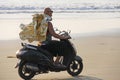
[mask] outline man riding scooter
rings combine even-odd
[[[52,15],[53,11],[49,8],[45,8],[44,13],[45,14],[35,14],[33,17],[33,22],[30,24],[24,26],[23,24],[21,27],[22,30],[19,35],[20,35],[21,40],[28,40],[28,42],[39,41],[38,46],[33,45],[24,43],[22,43],[22,48],[17,51],[16,53],[16,57],[17,57],[19,61],[17,64],[16,68],[18,68],[18,73],[20,77],[26,80],[28,80],[34,77],[35,75],[47,73],[50,71],[50,72],[54,72],[67,71],[71,76],[75,76],[79,75],[82,71],[83,67],[82,58],[79,56],[78,56],[75,48],[71,41],[69,39],[71,38],[69,34],[70,32],[65,31],[55,30],[59,32],[58,35],[54,30],[51,22],[50,22],[52,19]],[[59,39],[60,40],[52,40],[52,36]],[[54,58],[54,56],[58,58],[54,61],[53,56]],[[62,57],[62,58],[60,57],[61,55]]]
[[[52,36],[59,39],[67,39],[71,37],[67,36],[64,37],[55,33],[55,31],[54,31],[52,23],[50,22],[52,19],[52,15],[53,11],[49,8],[45,8],[44,13],[44,14],[48,19],[47,18],[48,22],[48,28],[46,34],[47,32],[46,39],[46,40],[42,42],[41,48],[42,47],[44,49],[45,49],[52,54],[52,55],[57,57],[55,61],[55,65],[63,67],[65,67],[65,66],[59,63],[60,58],[59,54],[63,54],[59,52],[63,50],[60,50],[60,48],[58,50],[58,46],[59,48],[61,45],[61,48],[63,44],[66,45],[63,43],[62,43],[58,41],[52,41]],[[38,43],[41,44],[41,42]],[[51,50],[50,48],[51,46]]]

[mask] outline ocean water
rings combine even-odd
[[[42,13],[45,7],[50,7],[54,11],[53,16],[53,20],[52,22],[54,27],[56,27],[61,30],[71,30],[71,34],[80,34],[85,33],[89,34],[89,33],[102,31],[110,29],[115,29],[113,30],[120,28],[120,0],[54,0],[50,1],[46,0],[8,0],[0,0],[0,40],[6,40],[15,39],[19,39],[19,32],[21,31],[19,27],[19,26],[21,23],[28,24],[32,21],[32,15],[36,13]]]
[[[48,0],[50,1],[46,0],[0,0],[0,11],[1,15],[3,13],[29,13],[38,12],[42,11],[45,7],[50,7],[56,12],[78,12],[76,13],[84,12],[88,12],[92,11],[95,12],[93,11],[97,12],[95,11],[102,12],[109,12],[109,11],[113,12],[120,11],[120,0]]]

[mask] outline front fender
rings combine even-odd
[[[75,58],[74,59],[82,61],[82,58],[79,56],[75,56]]]

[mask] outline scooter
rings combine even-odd
[[[18,67],[18,73],[20,77],[26,80],[28,80],[34,77],[35,75],[42,74],[50,72],[54,72],[67,71],[71,76],[75,76],[79,75],[82,72],[83,68],[83,64],[82,59],[79,55],[78,57],[76,50],[74,46],[69,39],[65,40],[61,40],[59,41],[64,41],[69,47],[69,54],[68,52],[65,56],[64,54],[60,62],[60,63],[66,66],[65,68],[57,67],[54,65],[53,61],[51,61],[51,55],[49,55],[49,53],[41,48],[37,46],[29,44],[23,43],[20,45],[24,46],[19,50],[16,52],[16,56],[19,60],[19,61],[16,66],[17,69]],[[56,30],[60,32],[58,33],[63,36],[71,36],[69,35],[70,31],[69,32],[65,31],[62,31]]]

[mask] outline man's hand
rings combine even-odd
[[[71,39],[71,37],[69,36],[65,36],[65,39]]]

